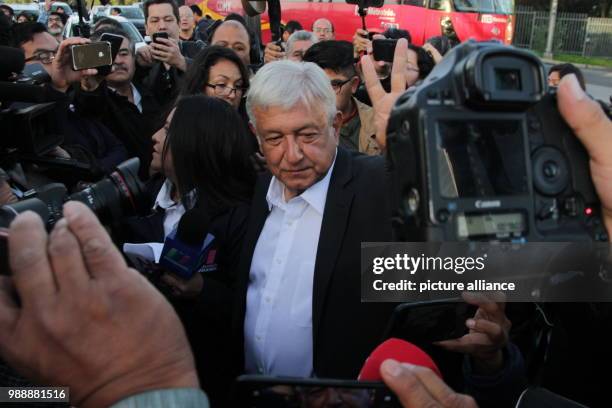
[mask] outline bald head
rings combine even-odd
[[[234,50],[246,65],[250,64],[250,40],[248,32],[244,26],[239,21],[232,20],[225,21],[215,30],[211,40],[211,45],[217,45]]]
[[[312,32],[318,37],[319,41],[331,40],[335,39],[335,34],[333,25],[329,19],[323,18],[319,18],[313,23],[312,28]]]

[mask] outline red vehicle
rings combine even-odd
[[[415,44],[420,45],[429,38],[443,34],[455,34],[462,41],[472,38],[480,41],[494,39],[511,44],[514,30],[514,0],[386,0],[382,8],[369,8],[366,23],[367,31],[381,32],[391,27],[408,30]],[[282,14],[282,23],[292,20],[298,21],[308,30],[317,18],[324,17],[333,22],[337,39],[351,41],[356,29],[361,27],[361,19],[356,5],[348,4],[341,0],[281,0]],[[187,4],[198,4],[204,13],[218,19],[232,12],[244,14],[240,0],[187,0]],[[267,12],[261,16],[262,26],[262,36],[265,44],[270,40],[270,33]]]

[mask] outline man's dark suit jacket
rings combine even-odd
[[[386,304],[360,303],[360,254],[361,242],[372,241],[392,241],[392,235],[384,158],[371,157],[353,153],[339,147],[328,191],[322,223],[315,264],[312,313],[313,325],[313,365],[316,376],[331,378],[356,378],[367,356],[379,344],[394,305]],[[237,305],[234,323],[236,355],[241,357],[239,368],[244,370],[244,321],[246,309],[246,300],[251,262],[257,241],[269,213],[266,195],[271,178],[269,173],[260,178],[255,192],[238,272]]]

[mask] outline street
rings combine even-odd
[[[599,99],[609,103],[612,95],[612,69],[594,68],[587,69],[582,69],[587,85],[587,92],[596,99]]]

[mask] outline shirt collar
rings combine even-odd
[[[177,204],[176,202],[172,200],[172,192],[173,186],[172,182],[168,179],[166,179],[157,195],[153,208],[154,210],[159,208],[165,210],[169,209]]]
[[[141,114],[143,110],[141,102],[142,101],[142,97],[140,93],[136,87],[133,83],[130,83],[132,89],[134,104],[138,109]]]
[[[136,106],[140,113],[143,111],[141,101],[142,101],[142,97],[140,93],[136,87],[133,83],[130,83],[131,89],[132,89],[133,103]],[[115,88],[108,86],[109,89],[116,93],[118,92]]]
[[[299,195],[299,196],[292,198],[289,202],[300,199],[304,201],[322,215],[323,215],[328,190],[337,155],[337,147],[336,149],[333,161],[329,169],[324,177]],[[280,180],[273,176],[268,189],[266,198],[270,212],[274,206],[282,208],[287,204],[284,197],[284,186]]]

